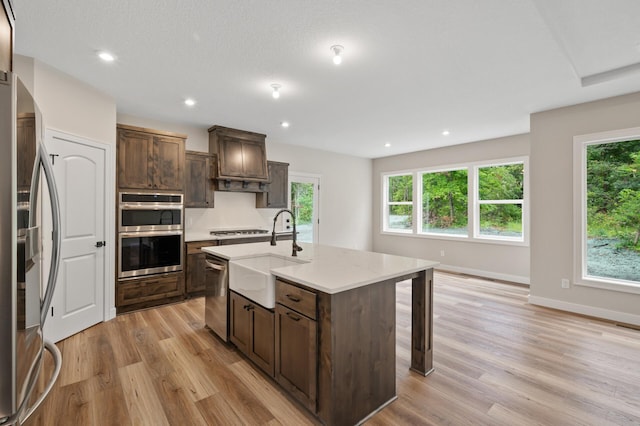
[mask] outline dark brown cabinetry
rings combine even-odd
[[[3,10],[0,14],[0,72],[5,72],[12,71],[13,50],[14,40],[14,27],[13,2],[5,0],[3,2]]]
[[[256,194],[256,208],[288,208],[288,163],[269,161],[268,166],[269,177],[270,181],[266,192]]]
[[[187,151],[185,157],[185,170],[186,174],[185,189],[185,199],[184,206],[191,208],[214,208],[214,195],[215,187],[214,180],[215,176],[214,169],[216,159],[215,155],[199,152]]]
[[[264,371],[268,374],[273,377],[274,373],[274,313],[236,293],[232,291],[230,293],[230,341],[244,354]]]
[[[317,389],[317,342],[318,338],[316,318],[316,294],[281,281],[277,279],[276,284],[275,333],[275,378],[287,391],[307,407],[311,412],[316,413]]]
[[[186,135],[172,133],[118,124],[117,128],[118,136],[118,188],[129,189],[164,190],[182,191],[184,186],[185,148]]]
[[[134,310],[174,301],[182,300],[184,296],[184,276],[182,272],[170,273],[143,278],[119,281],[116,288],[116,302],[118,309],[118,313],[126,312]]]
[[[185,269],[186,271],[185,287],[186,293],[190,297],[203,295],[206,287],[205,268],[205,264],[206,254],[201,251],[201,247],[216,246],[218,242],[213,240],[211,241],[206,241],[190,242],[186,243]]]
[[[216,177],[218,181],[218,190],[228,190],[252,192],[264,192],[269,177],[267,164],[265,143],[266,135],[257,133],[228,128],[220,126],[214,126],[209,129],[209,153],[217,155]]]

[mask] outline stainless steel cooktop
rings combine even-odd
[[[240,229],[236,230],[230,229],[225,230],[218,230],[210,231],[210,234],[216,236],[244,236],[259,235],[268,234],[269,232],[268,230],[260,229]]]

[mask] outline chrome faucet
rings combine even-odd
[[[293,231],[292,256],[297,257],[297,252],[304,250],[296,243],[297,233],[296,228],[295,217],[292,211],[287,209],[281,209],[275,216],[273,220],[273,227],[270,245],[275,246],[276,244],[276,234],[275,230],[276,224],[277,219],[281,213],[286,212],[290,214],[293,225]]]

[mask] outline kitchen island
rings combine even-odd
[[[395,370],[395,283],[408,279],[412,279],[412,320],[411,369],[425,376],[432,371],[432,319],[433,269],[438,263],[426,260],[319,245],[302,243],[303,251],[298,252],[298,260],[306,262],[270,269],[276,280],[275,310],[255,306],[252,301],[232,292],[230,299],[231,341],[325,424],[334,425],[355,424],[363,421],[396,399]],[[201,249],[209,255],[230,262],[269,254],[291,258],[291,245],[284,241],[275,246],[264,243],[247,244],[239,246],[207,247]],[[251,342],[245,344],[240,331],[235,343],[233,337],[238,324],[244,325],[242,318],[245,312],[256,312],[256,322],[245,326]],[[265,338],[273,328],[273,347],[265,349]],[[275,369],[268,371],[269,350],[273,353]],[[264,326],[273,318],[274,328]]]

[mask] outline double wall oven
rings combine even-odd
[[[118,279],[130,278],[153,274],[179,271],[183,269],[183,245],[184,241],[183,230],[183,194],[119,192],[118,213],[119,248],[118,257]]]

